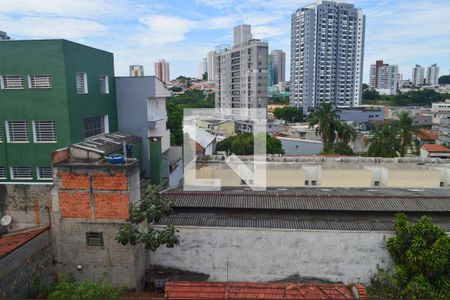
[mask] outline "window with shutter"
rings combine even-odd
[[[4,167],[0,167],[0,179],[6,179],[6,168]]]
[[[103,247],[104,245],[103,233],[99,232],[86,232],[86,245],[88,246],[92,246]]]
[[[24,179],[29,180],[33,179],[32,175],[32,171],[31,167],[11,167],[11,175],[12,179]]]
[[[23,89],[24,87],[24,83],[23,76],[19,75],[2,75],[0,79],[2,89]]]
[[[37,167],[37,172],[39,181],[40,180],[52,180],[53,178],[52,168],[50,167]]]
[[[34,142],[39,143],[52,143],[57,142],[56,133],[56,126],[55,121],[33,121]]]
[[[7,121],[6,124],[7,137],[7,141],[10,143],[14,143],[29,142],[28,129],[28,121]]]
[[[77,72],[76,75],[76,88],[77,94],[87,94],[88,92],[87,78],[87,74],[83,72]]]
[[[108,76],[104,75],[101,75],[100,78],[100,93],[103,94],[109,94],[109,80]]]
[[[29,83],[29,87],[39,89],[52,88],[52,79],[51,75],[29,75],[28,77]]]

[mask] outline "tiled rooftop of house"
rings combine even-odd
[[[15,250],[42,233],[48,230],[50,228],[47,226],[43,226],[45,227],[36,228],[29,230],[11,233],[0,236],[0,258],[2,258]]]
[[[446,147],[442,145],[434,144],[424,144],[422,147],[428,152],[443,152],[447,153],[450,152],[450,148]]]
[[[423,140],[437,140],[438,138],[438,133],[429,129],[421,128],[414,131],[414,135],[418,138],[422,139]]]
[[[289,283],[257,283],[235,282],[168,282],[166,285],[166,295],[167,299],[355,299],[351,289],[343,284],[323,284]],[[358,299],[367,299],[367,294],[363,285],[356,285],[354,290],[357,295]]]

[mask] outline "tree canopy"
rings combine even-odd
[[[380,268],[376,275],[372,277],[369,293],[384,299],[450,299],[450,238],[444,229],[436,225],[432,224],[432,220],[429,216],[424,216],[415,224],[409,222],[407,218],[404,214],[398,214],[395,219],[395,236],[391,238],[387,241],[387,249],[394,262],[394,267],[392,271],[386,271]]]
[[[444,76],[440,76],[438,80],[438,83],[441,84],[450,84],[450,75],[442,75]]]
[[[231,154],[232,153],[236,155],[250,155],[254,154],[254,134],[245,133],[243,134],[238,134],[234,136],[229,137],[219,142],[216,147],[216,151],[225,151]],[[284,154],[281,143],[278,139],[269,135],[266,135],[266,154]]]
[[[137,203],[131,205],[129,212],[129,218],[127,222],[121,226],[117,235],[116,240],[123,245],[129,244],[133,245],[141,243],[146,247],[145,248],[155,252],[161,245],[166,245],[169,249],[179,244],[178,230],[171,224],[167,225],[162,229],[155,229],[153,226],[154,223],[159,221],[162,217],[172,214],[172,202],[163,195],[159,186],[149,185],[145,191],[142,199]]]
[[[273,113],[275,117],[275,118],[285,120],[285,121],[290,123],[301,122],[304,120],[302,109],[288,106],[282,108],[278,107],[274,109]]]
[[[374,90],[365,90],[363,93],[363,103],[369,104],[381,102],[388,105],[397,106],[431,106],[432,103],[444,101],[446,99],[450,98],[450,94],[445,94],[439,93],[431,89],[425,89],[423,90],[412,91],[404,93],[399,93],[396,95],[380,95]]]

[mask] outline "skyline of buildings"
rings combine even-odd
[[[398,69],[398,65],[390,65],[382,61],[384,60],[377,60],[376,63],[371,65],[369,87],[374,89],[381,90],[384,94],[388,94],[393,95],[397,94],[398,85],[399,77]]]
[[[331,102],[338,106],[357,106],[361,104],[364,51],[365,17],[361,10],[356,8],[353,4],[341,3],[329,1],[320,1],[298,9],[291,17],[291,74],[290,78],[291,84],[290,105],[296,107],[303,107],[303,112],[307,113],[322,102]]]
[[[411,81],[413,85],[418,86],[422,85],[424,84],[425,74],[425,68],[420,65],[416,64],[416,65],[417,66],[413,67],[412,72]]]
[[[426,83],[430,85],[436,85],[438,84],[439,74],[439,67],[436,65],[438,64],[432,64],[431,66],[427,67]]]
[[[154,63],[154,67],[155,71],[154,73],[156,77],[162,81],[163,83],[167,83],[170,82],[170,64],[163,59],[158,60],[160,61]]]

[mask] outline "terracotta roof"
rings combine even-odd
[[[437,140],[438,138],[438,133],[429,129],[421,128],[414,131],[414,134],[417,138],[425,140]]]
[[[2,258],[15,250],[42,233],[48,230],[50,226],[44,226],[46,227],[41,227],[37,229],[25,231],[21,231],[16,233],[11,233],[1,236],[0,237],[0,258]]]
[[[428,152],[450,152],[450,148],[446,147],[442,145],[434,144],[426,144],[422,145],[423,150],[424,149]]]
[[[300,283],[256,283],[234,282],[191,282],[176,281],[166,283],[165,289],[167,299],[354,299],[352,292],[349,287],[343,284],[322,284]],[[355,290],[358,294],[360,299],[367,299],[365,288],[361,285],[356,285]]]

